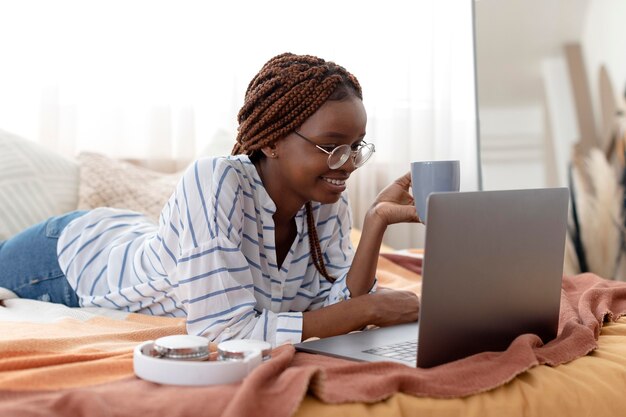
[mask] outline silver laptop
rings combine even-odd
[[[420,367],[431,367],[485,351],[504,351],[517,336],[526,333],[536,333],[545,342],[555,338],[558,326],[562,275],[569,198],[567,188],[441,193],[429,195],[420,315],[419,322],[364,331],[297,344],[297,350],[362,361],[392,361]]]

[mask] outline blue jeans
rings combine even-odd
[[[34,299],[62,304],[72,307],[78,307],[79,303],[76,293],[67,280],[59,265],[57,254],[57,242],[62,230],[73,220],[85,214],[87,211],[76,211],[50,218],[23,231],[6,241],[0,243],[0,286],[10,289],[21,298]]]

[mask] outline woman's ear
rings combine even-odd
[[[278,156],[275,145],[273,144],[260,148],[263,153],[267,158],[276,159]]]

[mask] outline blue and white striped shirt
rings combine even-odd
[[[314,310],[350,297],[345,279],[353,258],[353,250],[350,240],[351,215],[346,194],[335,204],[312,203],[312,209],[327,270],[338,279],[332,285],[315,268],[311,261],[305,209],[301,208],[296,217],[297,235],[281,267],[277,266],[273,215],[276,209],[249,157],[240,156],[208,158],[197,160],[185,173],[161,213],[158,226],[139,213],[109,208],[97,208],[71,222],[63,231],[58,242],[59,263],[79,298],[81,306],[105,307],[155,315],[187,316],[187,333],[206,336],[215,341],[242,338],[266,340],[274,345],[302,340],[302,311]]]

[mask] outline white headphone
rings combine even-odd
[[[246,376],[264,360],[270,358],[271,346],[268,342],[253,340],[235,340],[218,343],[218,359],[214,361],[207,361],[209,354],[209,339],[199,336],[175,335],[144,342],[135,347],[133,358],[134,372],[140,378],[161,384],[182,385],[203,385],[226,384],[237,382],[241,380]]]

